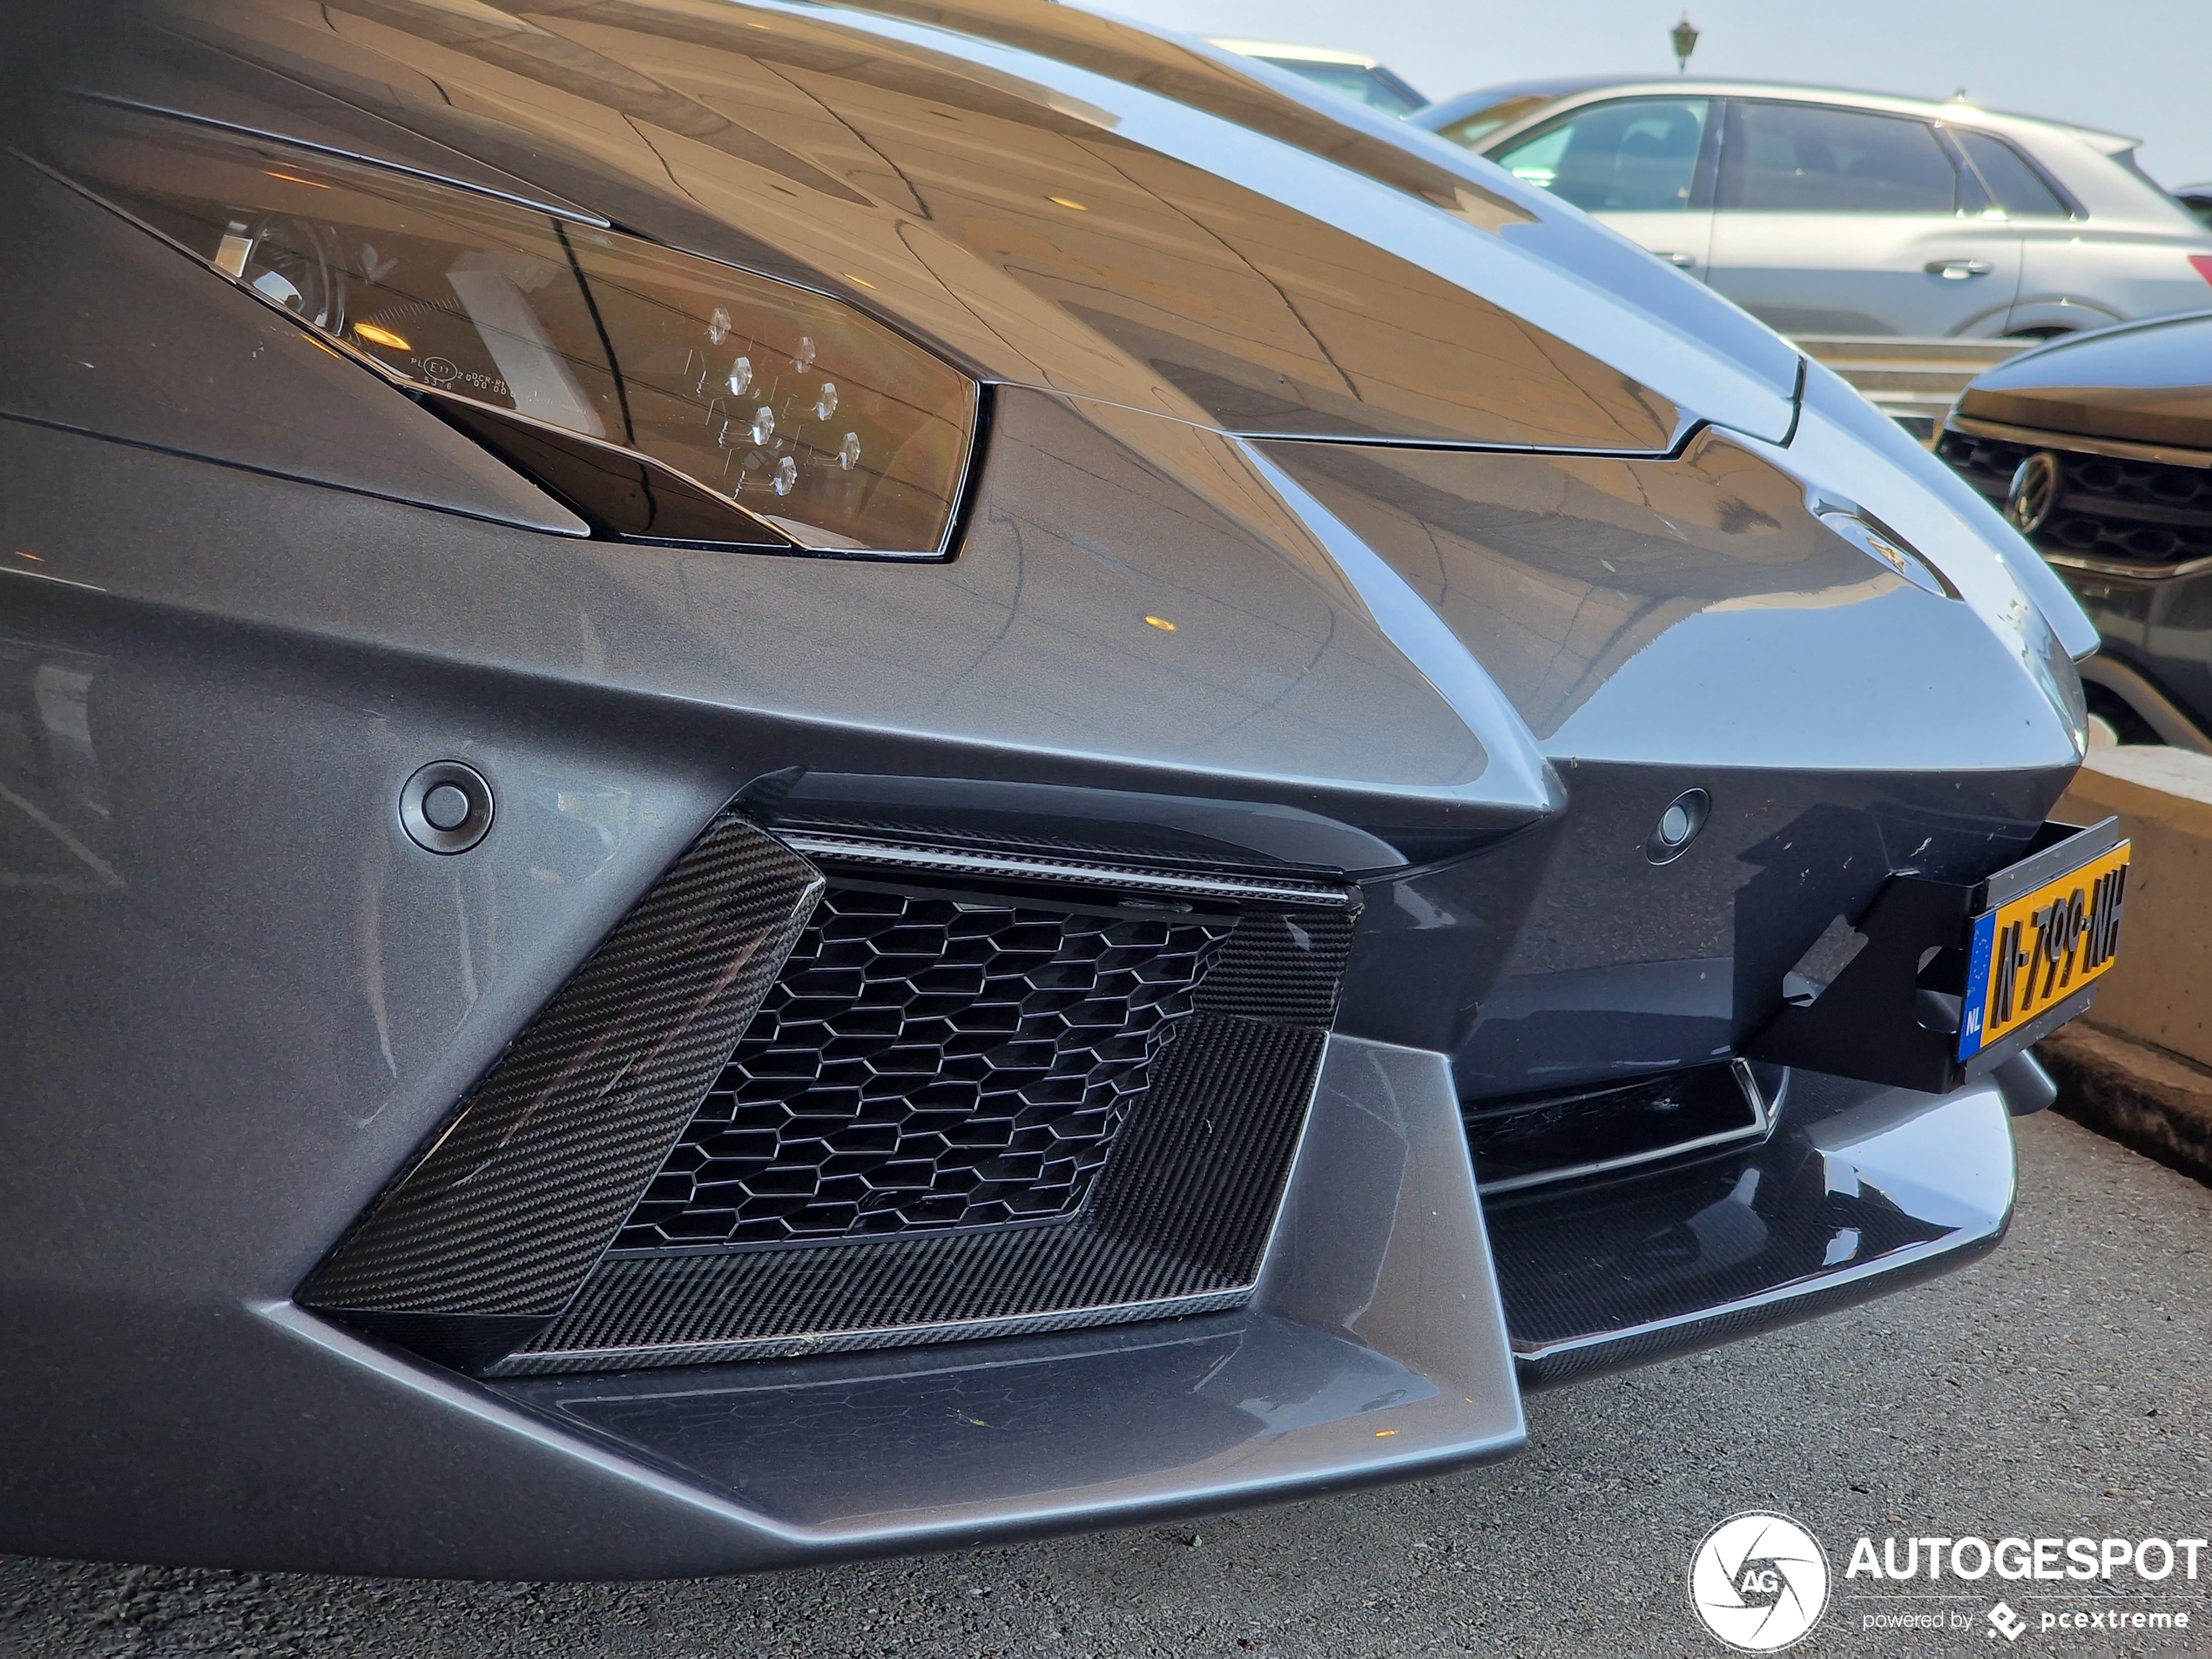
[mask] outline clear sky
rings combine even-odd
[[[2212,0],[1696,0],[1689,12],[1702,32],[1690,67],[1708,74],[1838,85],[1942,100],[1960,88],[1986,107],[2074,122],[2142,138],[2138,160],[2167,185],[2212,179]],[[1384,61],[1432,99],[1501,82],[1558,73],[1672,71],[1667,33],[1680,15],[1683,0],[1084,0],[1091,8],[1191,33],[1296,42],[1359,52]]]

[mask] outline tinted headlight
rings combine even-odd
[[[931,556],[944,550],[974,436],[978,388],[969,378],[873,317],[813,291],[456,185],[216,130],[134,115],[94,114],[69,132],[63,165],[78,182],[354,352],[552,489],[604,534],[633,540]]]

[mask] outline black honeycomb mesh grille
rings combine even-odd
[[[758,1062],[737,1062],[758,1036],[771,1055],[769,1022],[757,1020],[684,1144],[708,1152],[739,1099],[774,1100],[778,1139],[731,1150],[723,1167],[747,1170],[741,1197],[676,1170],[689,1184],[648,1198],[623,1237],[670,1239],[687,1203],[711,1197],[709,1245],[624,1251],[602,1261],[562,1318],[491,1372],[509,1375],[822,1352],[1123,1320],[1236,1304],[1254,1281],[1318,1071],[1349,945],[1352,913],[1248,912],[1217,924],[1123,914],[1104,920],[1071,909],[1056,916],[1058,946],[1022,976],[1050,979],[1049,963],[1087,950],[1112,966],[1073,976],[1119,999],[1131,956],[1152,963],[1151,991],[1130,995],[1145,1039],[1102,1061],[1100,1042],[1071,1037],[1065,1067],[1115,1091],[1112,1121],[1095,1136],[1056,1131],[1055,1143],[1079,1143],[1090,1174],[1056,1186],[1022,1174],[1002,1182],[948,1183],[944,1190],[996,1224],[950,1224],[918,1184],[870,1214],[916,1217],[896,1231],[853,1231],[862,1211],[820,1211],[818,1221],[840,1231],[749,1243],[736,1231],[749,1217],[786,1226],[807,1206],[753,1204],[754,1191],[776,1156],[804,1144],[826,1170],[838,1132],[791,1133],[790,1095],[760,1089]],[[977,912],[935,911],[942,895],[880,908],[846,904],[841,888],[832,904],[887,936],[915,917],[999,912],[976,935],[1015,938],[1028,905],[976,899]],[[784,978],[782,1010],[798,1009],[821,957],[800,944]],[[1029,1068],[1008,1067],[1032,1087],[1059,1075],[1042,1048]],[[878,1170],[889,1168],[888,1136],[855,1154]],[[1042,1115],[1065,1122],[1085,1110],[1074,1096]],[[988,1161],[946,1154],[943,1168],[977,1171]],[[870,1030],[860,1051],[887,1056],[886,1031]],[[908,1096],[925,1098],[934,1082],[907,1072]],[[981,1103],[984,1093],[971,1076],[959,1098]],[[861,1110],[869,1098],[865,1082],[846,1105]],[[845,924],[825,920],[819,936],[830,941]],[[882,1109],[898,1127],[904,1105]]]
[[[685,1363],[827,1352],[1104,1323],[1235,1305],[1253,1280],[1288,1170],[1325,1039],[1325,1033],[1199,1013],[1164,1056],[1126,1132],[1127,1144],[1084,1211],[1056,1224],[916,1234],[777,1249],[608,1258],[598,1266],[569,1312],[492,1374]]]
[[[821,900],[774,988],[613,1247],[623,1251],[689,1245],[767,1244],[1056,1219],[1082,1204],[1158,1051],[1192,1008],[1194,990],[1231,923],[1156,916],[1089,914],[836,884]]]

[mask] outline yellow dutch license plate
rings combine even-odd
[[[2112,849],[2026,894],[1973,919],[1959,1056],[1966,1061],[2072,997],[2109,969],[2117,955],[2131,845],[2123,840]]]

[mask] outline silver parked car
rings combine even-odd
[[[1789,334],[2046,337],[2202,305],[2212,292],[2212,233],[2135,167],[2131,138],[1976,108],[1846,91],[1743,82],[1611,78],[1521,83],[1447,98],[1409,117],[1581,207]]]
[[[1406,80],[1372,57],[1332,49],[1268,41],[1215,37],[1209,44],[1272,65],[1390,115],[1405,117],[1426,106],[1428,100]]]

